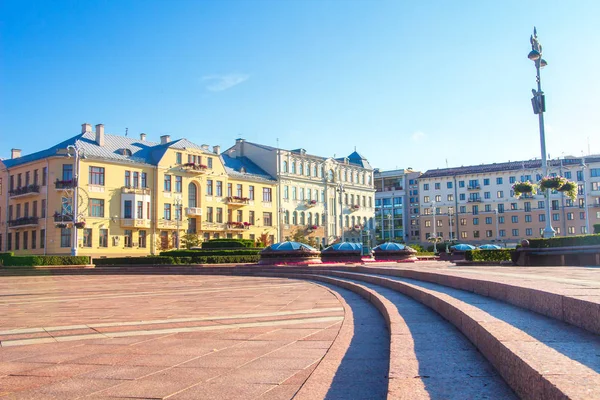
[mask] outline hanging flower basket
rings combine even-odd
[[[545,177],[540,180],[539,185],[540,189],[543,190],[551,189],[552,190],[558,190],[569,181],[565,178],[560,176],[555,176],[557,177]]]
[[[522,194],[528,194],[535,195],[537,192],[536,185],[532,184],[529,180],[524,182],[518,182],[514,184],[513,184],[512,188],[514,192],[514,196],[517,198],[520,198]]]
[[[68,225],[63,223],[59,223],[55,225],[57,227],[55,228],[60,228],[60,229],[68,227],[66,226]]]
[[[85,228],[85,221],[81,221],[76,223],[75,222],[75,227],[79,229],[81,229]]]
[[[577,186],[574,182],[570,181],[568,181],[562,185],[558,190],[558,191],[562,192],[574,202],[577,198],[578,190]]]

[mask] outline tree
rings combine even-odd
[[[186,233],[182,238],[183,245],[184,245],[186,249],[190,249],[193,247],[197,247],[199,246],[201,241],[199,237],[196,233]]]

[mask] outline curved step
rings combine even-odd
[[[435,284],[408,279],[370,274],[328,271],[328,275],[367,282],[392,289],[416,299],[434,310],[457,327],[484,355],[519,396],[525,399],[600,399],[600,340],[596,335],[526,310],[480,295]]]

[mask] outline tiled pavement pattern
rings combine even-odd
[[[76,276],[3,278],[0,285],[0,390],[1,398],[40,399],[109,398],[251,399],[264,394],[264,399],[289,399],[299,389],[336,338],[344,313],[341,303],[329,290],[311,283],[284,279],[210,276],[141,276]]]

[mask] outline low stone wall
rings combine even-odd
[[[600,246],[596,245],[592,246],[577,246],[565,247],[543,248],[537,248],[523,247],[516,250],[514,259],[515,263],[520,266],[564,266],[568,265],[573,266],[596,266],[600,265]]]

